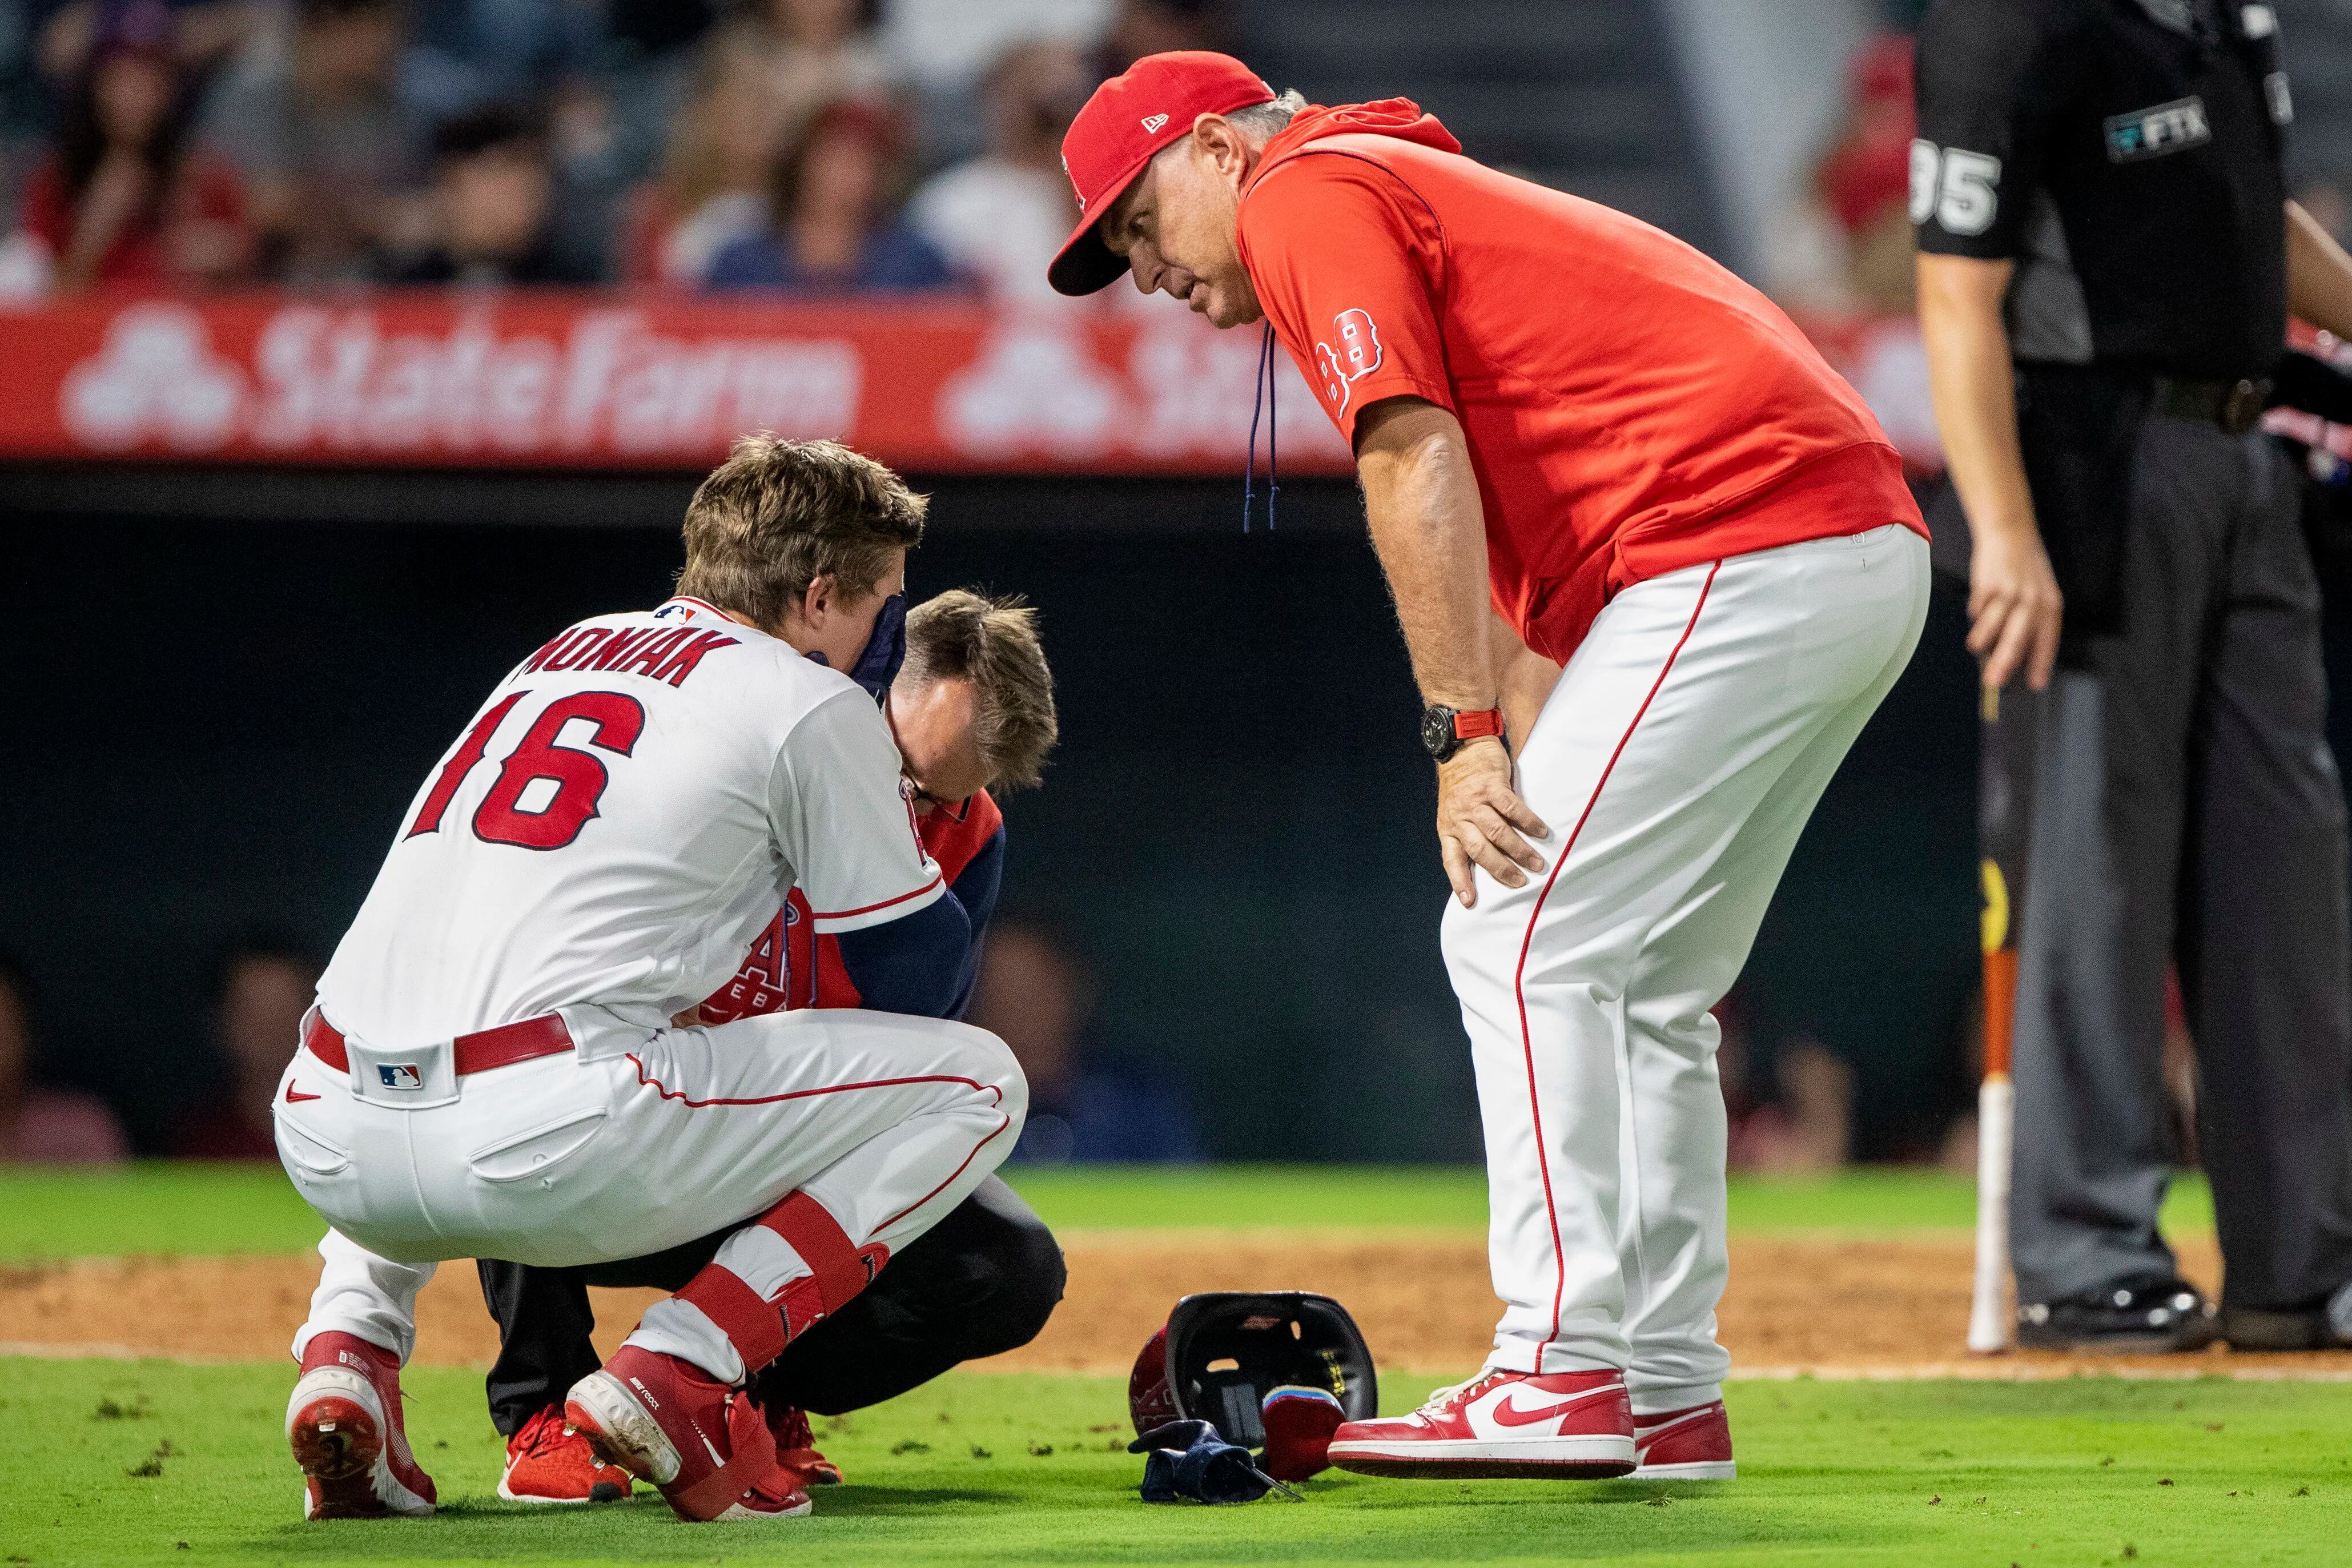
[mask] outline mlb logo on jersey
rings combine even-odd
[[[381,1086],[388,1089],[406,1091],[421,1091],[423,1085],[421,1065],[415,1063],[379,1063],[376,1068]]]

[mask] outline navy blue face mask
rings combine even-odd
[[[907,596],[902,590],[885,599],[865,647],[847,674],[879,703],[904,663],[906,647]],[[830,663],[821,652],[812,651],[806,656],[822,664]]]

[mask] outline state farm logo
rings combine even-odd
[[[919,312],[753,307],[629,299],[597,304],[524,292],[493,300],[391,295],[345,304],[247,296],[192,305],[166,300],[77,302],[40,319],[28,384],[0,403],[0,447],[28,452],[291,463],[691,466],[715,462],[741,432],[847,439],[908,466],[1241,468],[1249,441],[1261,353],[1254,334],[1219,333],[1186,312],[1162,309],[1139,320],[1067,308],[993,310],[927,304]],[[1276,356],[1277,401],[1286,416],[1327,384],[1336,400],[1381,357],[1370,317],[1350,311],[1314,353]],[[1328,419],[1282,419],[1281,455],[1331,472],[1346,471],[1349,447]]]
[[[997,458],[1029,449],[1082,458],[1097,457],[1116,444],[1116,433],[1126,409],[1118,379],[1103,369],[1081,333],[1041,323],[1017,324],[990,335],[979,358],[940,385],[935,411],[941,431],[961,451]]]
[[[1375,323],[1364,310],[1349,308],[1334,317],[1334,343],[1318,341],[1315,345],[1317,368],[1323,381],[1322,393],[1338,411],[1345,408],[1351,395],[1351,384],[1379,368],[1383,355]]]
[[[1203,458],[1242,463],[1257,403],[1261,349],[1255,334],[1210,331],[1186,313],[1157,314],[1137,333],[1125,361],[1136,411],[1122,432],[1137,452],[1154,460],[1175,462]],[[1279,423],[1280,451],[1286,461],[1307,452],[1344,459],[1349,451],[1328,419],[1284,420]],[[1294,410],[1307,386],[1287,353],[1276,356],[1277,405]]]
[[[77,441],[114,452],[158,443],[188,453],[217,449],[241,440],[268,452],[410,455],[607,453],[629,458],[710,457],[745,431],[770,430],[791,438],[843,437],[855,428],[863,385],[864,358],[854,341],[742,336],[683,339],[660,332],[637,310],[582,311],[552,332],[505,330],[485,310],[421,331],[390,331],[375,310],[288,306],[266,316],[245,364],[218,352],[204,317],[185,305],[149,301],[127,307],[109,323],[100,352],[71,369],[59,386],[59,418]]]
[[[253,416],[252,438],[266,448],[319,446],[361,451],[611,452],[632,457],[722,453],[735,435],[762,429],[793,438],[845,437],[856,423],[864,364],[856,343],[842,341],[730,337],[687,341],[660,334],[635,310],[590,310],[572,320],[562,336],[501,332],[487,314],[467,315],[446,331],[385,335],[372,311],[295,308],[276,314],[255,345],[255,366],[265,401]]]
[[[129,307],[111,321],[99,353],[72,368],[60,391],[60,415],[78,439],[103,450],[127,450],[156,438],[177,450],[202,451],[220,447],[234,433],[247,382],[240,368],[216,355],[203,317],[184,305],[151,301]]]
[[[940,433],[960,456],[982,462],[1009,462],[1035,453],[1075,463],[1114,461],[1131,456],[1154,463],[1243,462],[1255,404],[1261,350],[1252,334],[1217,332],[1183,312],[1163,312],[1140,323],[1121,361],[1107,363],[1094,337],[1071,319],[1045,316],[1015,321],[990,335],[976,360],[941,383],[934,409]],[[1344,463],[1349,449],[1328,420],[1282,425],[1282,453]],[[1276,369],[1285,401],[1306,387],[1286,355]]]

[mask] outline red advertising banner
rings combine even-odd
[[[699,469],[715,464],[741,432],[838,439],[910,472],[1234,474],[1243,468],[1254,415],[1261,336],[1255,329],[1219,332],[1177,310],[993,311],[970,301],[892,305],[800,305],[653,295],[436,290],[317,298],[255,294],[194,300],[95,297],[0,312],[0,460],[145,459],[295,467]],[[1861,389],[1916,468],[1940,468],[1916,324],[1869,320],[1806,323],[1825,353]],[[1276,353],[1281,467],[1291,474],[1347,474],[1349,454],[1286,354]]]
[[[741,432],[835,438],[910,471],[1238,472],[1245,460],[1261,343],[1255,330],[1218,333],[1182,311],[994,313],[970,303],[874,307],[761,305],[653,296],[436,291],[317,299],[255,295],[201,300],[90,298],[0,314],[0,459],[61,460],[126,458],[286,466],[700,468],[715,464]],[[1297,473],[1349,472],[1349,454],[1297,373],[1278,354],[1282,467]]]

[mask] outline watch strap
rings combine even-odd
[[[1456,711],[1454,721],[1454,732],[1458,742],[1467,742],[1475,739],[1500,736],[1504,731],[1503,712],[1497,708],[1469,712]]]

